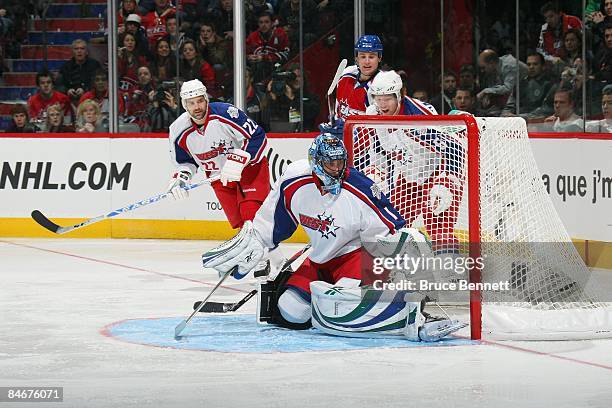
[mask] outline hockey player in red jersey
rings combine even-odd
[[[368,133],[360,132],[355,142],[365,147],[353,150],[367,152],[368,159],[359,161],[367,164],[361,170],[379,185],[384,192],[389,193],[391,202],[404,218],[410,227],[421,214],[426,229],[431,238],[436,253],[456,252],[458,243],[453,231],[457,220],[462,191],[464,150],[457,140],[451,136],[432,129],[406,130],[396,129],[369,129]],[[400,76],[394,71],[379,73],[371,84],[368,90],[373,102],[365,112],[370,115],[436,115],[436,110],[431,105],[407,96],[401,96],[402,82]]]
[[[382,58],[383,46],[379,37],[375,35],[364,35],[359,38],[355,45],[355,65],[350,66],[345,69],[338,83],[336,94],[336,101],[335,114],[336,118],[345,119],[351,115],[360,114],[364,114],[366,109],[369,104],[367,92],[371,82],[379,72],[379,65]]]

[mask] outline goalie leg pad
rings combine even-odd
[[[330,284],[320,281],[314,281],[310,285],[312,296],[312,318],[313,326],[325,333],[338,336],[359,337],[403,336],[411,340],[418,341],[418,326],[425,320],[420,312],[421,304],[420,299],[422,295],[405,291],[383,291],[360,288],[348,288]],[[407,325],[413,327],[408,330]]]

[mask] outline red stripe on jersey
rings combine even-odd
[[[296,225],[300,225],[298,220],[293,213],[291,209],[291,201],[293,196],[297,190],[303,186],[314,182],[314,181],[311,175],[307,175],[300,178],[291,183],[287,186],[283,192],[284,198],[285,207]]]
[[[188,148],[187,143],[187,138],[188,136],[192,131],[197,129],[193,122],[191,127],[187,128],[182,132],[181,133],[178,138],[178,145],[186,152],[191,153]]]
[[[369,206],[378,216],[381,220],[389,229],[391,233],[395,233],[394,224],[388,220],[370,199],[363,193],[357,188],[353,186],[349,183],[345,181],[341,187],[345,188],[358,198]]]
[[[261,145],[255,158],[256,159],[252,159],[252,162],[256,163],[260,162],[263,157],[263,151],[264,153],[266,146],[267,148],[267,138],[264,138],[264,140]],[[247,151],[246,150],[246,144],[245,147],[243,150]]]

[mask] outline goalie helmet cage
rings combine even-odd
[[[370,177],[411,225],[425,229],[430,236],[435,251],[444,253],[445,245],[464,249],[473,260],[484,259],[481,269],[477,262],[469,271],[469,283],[508,282],[510,290],[471,290],[469,296],[471,337],[478,340],[482,336],[499,339],[548,340],[586,339],[612,337],[612,309],[609,303],[601,302],[589,280],[590,272],[574,247],[556,211],[543,183],[530,146],[525,121],[520,118],[476,118],[470,115],[440,116],[364,116],[349,116],[344,127],[344,139],[349,155],[349,164]],[[429,203],[429,192],[437,187],[440,199],[437,204]],[[431,209],[441,203],[442,208]]]

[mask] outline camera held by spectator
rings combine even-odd
[[[277,96],[284,94],[289,83],[291,83],[295,81],[297,77],[296,74],[290,71],[280,71],[280,64],[276,64],[275,70],[272,74],[271,86],[270,91]]]

